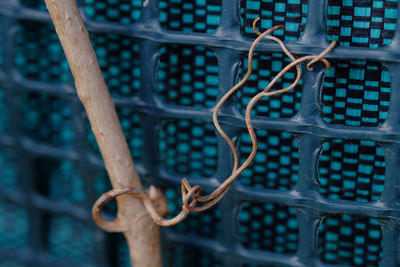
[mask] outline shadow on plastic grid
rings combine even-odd
[[[294,210],[290,207],[273,203],[267,203],[245,202],[242,205],[238,215],[238,231],[241,243],[245,248],[269,251],[284,254],[295,254],[297,250],[299,237],[298,230],[298,221]]]
[[[318,250],[322,261],[327,263],[336,264],[340,266],[346,265],[357,266],[378,266],[382,258],[383,242],[381,230],[378,221],[375,219],[364,216],[354,216],[343,214],[341,215],[334,215],[326,216],[322,221],[319,227],[318,236]]]
[[[161,48],[159,61],[157,69],[157,87],[158,95],[162,100],[168,104],[179,105],[196,108],[210,108],[215,106],[218,92],[219,79],[218,72],[219,71],[217,58],[214,52],[203,46],[173,45],[167,45]]]
[[[291,190],[295,185],[298,179],[299,162],[298,145],[297,141],[292,134],[285,132],[270,131],[257,129],[255,132],[257,137],[258,145],[257,153],[252,163],[242,173],[239,177],[239,181],[243,184],[251,187],[273,189],[283,191]],[[241,135],[239,139],[238,148],[240,162],[244,162],[251,152],[252,144],[249,134],[246,129]]]
[[[253,62],[253,70],[251,75],[245,84],[237,91],[237,107],[242,114],[245,114],[246,107],[252,97],[265,88],[274,77],[291,61],[287,56],[282,53],[264,54],[254,53]],[[301,79],[300,83],[293,89],[283,94],[279,94],[271,97],[265,97],[256,104],[253,109],[252,115],[262,116],[276,118],[285,118],[292,117],[299,110],[302,92]],[[285,74],[273,87],[273,89],[282,89],[292,84],[296,77],[296,70],[292,69]],[[238,82],[243,79],[248,68],[248,61],[247,56],[243,59],[238,75]]]
[[[169,30],[188,32],[210,33],[215,31],[220,22],[221,10],[221,1],[219,0],[159,0],[160,15],[159,20],[162,27]]]
[[[161,125],[159,133],[159,146],[161,167],[171,174],[175,174],[182,175],[179,180],[184,177],[211,177],[215,172],[217,168],[217,140],[214,129],[214,126],[209,123],[198,120],[175,119],[171,120],[165,120],[161,121]]]
[[[382,63],[370,61],[354,61],[332,61],[332,68],[327,70],[321,97],[322,111],[322,118],[326,123],[353,126],[365,126],[374,127],[381,126],[387,117],[390,103],[391,85],[390,71]]]
[[[396,25],[398,14],[398,0],[373,0],[369,1],[337,0],[328,0],[327,21],[327,39],[330,41],[337,40],[340,46],[363,47],[378,48],[390,44],[393,38],[396,29]]]
[[[25,78],[48,83],[61,82],[66,83],[71,77],[71,75],[67,61],[64,55],[56,33],[53,26],[48,23],[37,22],[33,21],[21,20],[18,23],[15,35],[15,64],[20,74]]]
[[[307,0],[241,0],[241,31],[246,37],[256,38],[257,36],[252,27],[253,20],[260,16],[259,29],[262,32],[276,25],[284,25],[285,30],[277,30],[273,34],[282,40],[290,41],[299,39],[303,33],[307,19],[307,15],[308,9]]]
[[[323,143],[321,155],[319,161],[319,179],[320,185],[319,192],[324,196],[330,199],[340,199],[361,202],[375,201],[379,199],[383,191],[385,178],[385,162],[383,149],[375,142],[368,140],[355,140],[333,139]]]

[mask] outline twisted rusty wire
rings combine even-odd
[[[307,70],[312,70],[311,65],[320,60],[328,70],[330,66],[329,62],[323,57],[331,51],[336,45],[336,41],[333,41],[323,52],[316,56],[311,55],[302,57],[297,59],[292,55],[281,40],[273,36],[267,35],[278,29],[283,29],[282,25],[275,26],[261,33],[256,29],[256,25],[260,18],[253,20],[253,29],[258,35],[250,47],[248,57],[248,69],[244,78],[227,92],[214,107],[213,114],[213,122],[218,132],[231,148],[234,159],[234,164],[231,175],[216,189],[208,195],[202,196],[202,188],[198,185],[192,187],[186,178],[183,178],[181,184],[181,192],[183,205],[180,213],[171,219],[164,219],[162,216],[166,214],[168,210],[160,208],[159,202],[156,206],[157,199],[148,195],[144,192],[133,187],[111,190],[100,197],[93,206],[92,213],[94,219],[98,226],[107,231],[123,231],[123,228],[119,224],[118,218],[112,222],[104,220],[101,215],[101,208],[112,199],[123,194],[132,194],[141,200],[149,214],[157,225],[164,226],[172,226],[182,221],[188,216],[190,212],[199,212],[204,211],[210,208],[220,201],[227,192],[237,177],[247,168],[254,158],[256,154],[258,146],[256,135],[251,120],[251,112],[255,104],[264,97],[272,96],[286,92],[294,88],[299,82],[301,78],[301,74],[300,63],[310,60],[307,66]],[[221,107],[248,79],[252,73],[253,55],[256,46],[264,38],[277,42],[281,47],[283,51],[292,61],[273,78],[269,85],[251,99],[246,108],[245,115],[246,126],[248,130],[252,143],[252,151],[244,162],[239,167],[239,159],[237,150],[233,142],[229,137],[222,129],[218,121],[218,113]],[[277,81],[288,71],[295,66],[297,71],[296,80],[288,87],[274,91],[270,91]],[[197,203],[206,203],[205,205],[197,207]]]

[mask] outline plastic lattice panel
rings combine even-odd
[[[231,151],[212,126],[212,108],[221,96],[243,77],[248,68],[247,52],[256,35],[252,29],[253,19],[261,17],[258,27],[261,31],[275,25],[283,25],[286,29],[274,32],[295,56],[320,53],[334,39],[339,46],[326,56],[333,68],[326,70],[318,63],[308,72],[303,64],[301,84],[289,92],[260,101],[252,115],[258,142],[258,154],[220,203],[207,212],[192,214],[179,225],[161,230],[164,266],[217,266],[250,267],[273,266],[399,266],[400,214],[399,200],[400,110],[400,50],[397,0],[89,0],[78,0],[80,8],[106,82],[110,90],[132,155],[144,185],[154,184],[164,190],[172,217],[180,211],[180,180],[186,176],[192,184],[200,184],[206,192],[211,192],[230,175],[234,164]],[[72,76],[43,1],[35,0],[0,1],[0,266],[99,266],[130,267],[128,249],[122,234],[104,234],[91,220],[90,209],[96,198],[111,187],[87,118],[75,91]],[[282,68],[290,62],[274,42],[264,39],[255,51],[253,72],[248,82],[220,110],[220,124],[237,146],[241,163],[251,153],[251,141],[245,127],[244,112],[250,98],[265,87]],[[293,68],[273,88],[278,89],[291,85],[296,73]],[[103,212],[110,219],[116,215],[116,203],[110,203]]]

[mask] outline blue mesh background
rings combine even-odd
[[[243,173],[220,204],[205,213],[193,214],[181,224],[162,230],[164,266],[227,266],[232,267],[293,266],[399,266],[399,202],[400,108],[396,103],[400,100],[398,0],[148,0],[78,0],[79,4],[108,87],[114,100],[124,133],[144,185],[154,184],[164,190],[172,216],[180,210],[180,178],[185,177],[210,192],[230,174],[233,164],[231,152],[212,126],[211,110],[218,98],[242,78],[247,69],[247,52],[255,35],[251,27],[252,21],[260,16],[260,30],[282,23],[286,30],[274,32],[296,56],[320,53],[331,40],[337,40],[340,46],[327,56],[333,67],[327,71],[317,64],[312,72],[304,70],[301,82],[293,91],[260,102],[252,113],[260,147],[254,162]],[[111,188],[99,151],[82,106],[77,97],[68,65],[42,0],[0,0],[0,266],[130,266],[127,246],[122,234],[107,234],[97,228],[91,220],[90,209],[96,198]],[[242,163],[251,151],[251,142],[245,128],[244,111],[249,99],[266,85],[289,61],[274,42],[264,41],[256,49],[253,73],[249,80],[221,110],[221,125],[234,140]],[[295,71],[290,71],[277,83],[276,88],[286,87],[295,77]],[[116,213],[115,202],[105,208],[105,216],[112,218]]]

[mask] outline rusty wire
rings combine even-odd
[[[182,221],[188,216],[190,212],[199,212],[207,210],[219,202],[228,191],[234,181],[249,165],[256,155],[258,146],[257,139],[251,120],[251,112],[255,104],[264,97],[272,96],[286,92],[294,88],[299,82],[301,78],[301,74],[300,63],[310,60],[307,66],[307,70],[312,70],[311,65],[320,60],[328,70],[330,66],[329,62],[323,57],[331,51],[336,45],[336,41],[334,41],[323,51],[317,56],[312,55],[306,56],[296,59],[290,52],[281,40],[269,34],[278,29],[283,29],[282,25],[275,26],[261,33],[256,29],[256,25],[260,18],[256,18],[253,22],[253,29],[258,35],[250,47],[248,55],[248,69],[244,78],[227,92],[214,107],[213,114],[213,122],[218,132],[231,148],[234,160],[234,164],[231,175],[216,189],[208,195],[202,196],[202,188],[198,185],[192,187],[186,178],[183,178],[181,184],[181,190],[183,206],[181,212],[171,219],[165,219],[161,217],[167,213],[166,209],[161,209],[157,203],[157,198],[150,196],[144,192],[133,187],[114,189],[102,195],[96,202],[93,207],[92,212],[93,217],[98,226],[107,231],[124,231],[124,227],[121,226],[118,217],[113,221],[105,221],[101,215],[101,208],[112,199],[123,194],[132,194],[141,200],[149,214],[156,224],[163,226],[172,226]],[[269,39],[279,44],[283,51],[292,61],[276,75],[272,81],[264,89],[251,99],[246,108],[245,115],[246,126],[252,142],[252,150],[247,159],[239,166],[239,159],[237,150],[233,142],[229,137],[222,129],[218,121],[218,113],[223,104],[246,82],[252,73],[253,57],[254,50],[258,44],[264,38]],[[297,71],[296,80],[288,87],[274,91],[270,91],[277,81],[288,71],[295,66]],[[204,203],[207,202],[204,206],[197,206],[198,203]]]

